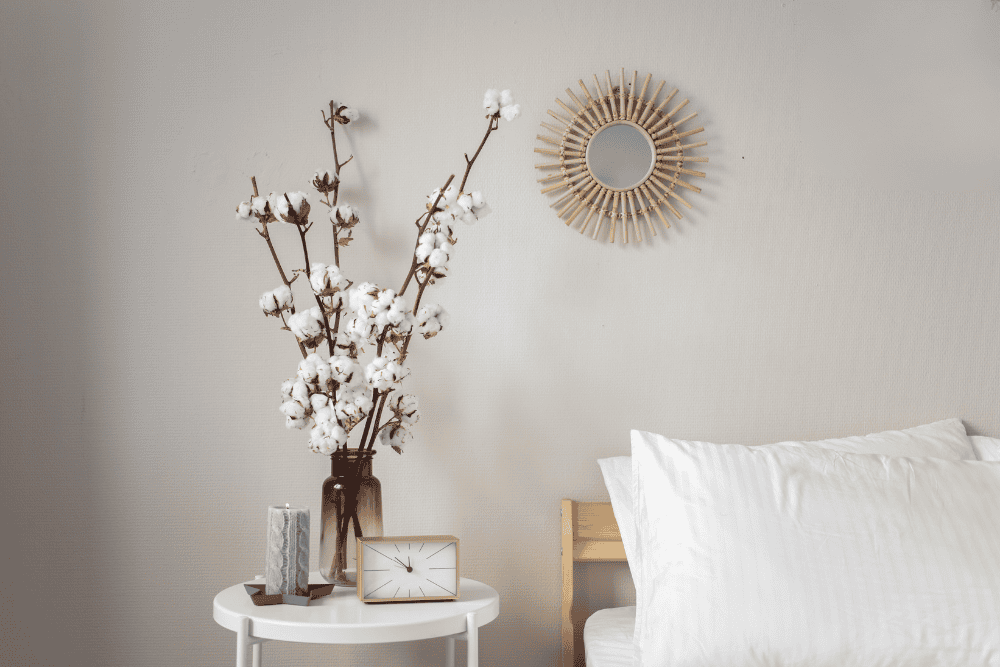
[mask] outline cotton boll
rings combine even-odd
[[[417,397],[412,394],[397,394],[389,403],[390,410],[399,418],[401,423],[409,425],[415,424],[419,420],[418,401]]]
[[[462,210],[467,212],[473,210],[473,200],[471,196],[467,194],[463,194],[458,198],[457,203]]]
[[[358,381],[361,374],[361,369],[355,360],[347,356],[342,355],[331,358],[330,363],[332,378],[336,381],[342,384],[350,384]]]
[[[511,105],[505,106],[500,109],[500,113],[503,118],[508,121],[512,121],[519,117],[520,113],[520,104],[513,104]]]
[[[494,114],[499,110],[500,102],[500,93],[495,89],[489,89],[484,93],[483,107],[490,115]]]
[[[277,316],[279,312],[279,308],[276,300],[273,291],[263,293],[259,300],[259,305],[266,315]]]
[[[307,196],[305,192],[297,191],[296,192],[286,193],[285,198],[287,202],[296,213],[301,213],[303,209],[303,204],[306,200]]]
[[[485,205],[485,201],[483,195],[481,191],[474,191],[470,193],[470,197],[472,201],[472,205],[474,209],[479,208]]]
[[[322,362],[322,358],[317,354],[313,353],[300,361],[297,368],[297,376],[308,385],[317,385],[317,361]]]
[[[358,209],[353,205],[345,203],[336,209],[341,219],[345,222],[349,221],[352,218],[360,218]]]
[[[349,299],[351,308],[360,314],[372,305],[379,291],[378,286],[370,282],[365,282],[350,291]]]
[[[319,393],[315,393],[310,396],[310,406],[314,412],[315,412],[327,406],[328,398],[325,394]],[[320,420],[316,418],[318,422]]]
[[[305,419],[297,419],[293,417],[286,417],[286,428],[291,429],[298,429],[300,430],[304,428],[309,424],[309,420]]]
[[[454,205],[457,201],[459,194],[457,187],[453,185],[451,185],[444,191],[443,196],[443,200],[449,205]]]
[[[439,268],[446,266],[449,258],[447,253],[441,249],[435,249],[429,256],[427,261],[431,267]]]
[[[299,378],[293,383],[291,395],[293,400],[298,402],[303,405],[309,404],[309,396],[310,394],[308,384],[301,378]]]
[[[288,379],[282,383],[281,388],[282,402],[292,400],[292,389],[294,385],[294,381],[292,379]]]
[[[390,360],[383,356],[378,356],[365,368],[365,376],[368,383],[371,388],[381,391],[386,391],[390,389],[393,384],[399,382],[402,378],[402,368],[395,362]]]
[[[321,263],[313,263],[310,268],[309,275],[309,282],[315,294],[322,294],[327,287],[327,282],[326,265]]]
[[[282,285],[272,291],[276,302],[280,310],[283,310],[291,308],[293,301],[292,293],[290,289],[287,285]]]
[[[379,437],[380,446],[386,447],[390,447],[398,453],[402,454],[409,436],[409,431],[401,427],[391,427],[380,432]]]
[[[252,212],[251,203],[245,201],[240,203],[237,207],[236,211],[236,215],[237,219],[247,220],[251,219]]]
[[[302,404],[292,399],[281,404],[280,409],[281,413],[290,418],[298,420],[304,419],[306,415],[306,409]]]
[[[469,211],[461,215],[461,219],[465,224],[470,225],[475,224],[477,217],[475,213]]]
[[[421,334],[426,338],[431,338],[441,331],[447,324],[449,318],[448,314],[440,304],[428,304],[421,307],[416,314],[417,332]]]
[[[499,103],[501,107],[510,105],[514,104],[514,100],[511,89],[506,89],[501,92],[499,98]]]
[[[267,199],[260,196],[256,196],[251,199],[250,205],[253,213],[262,216],[266,215]]]
[[[296,337],[305,345],[312,348],[317,346],[323,340],[324,324],[324,317],[317,306],[290,316],[288,317],[288,326]]]
[[[359,112],[352,107],[346,107],[339,113],[344,117],[351,122],[356,122],[359,118]]]

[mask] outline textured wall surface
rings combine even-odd
[[[558,652],[558,499],[607,497],[594,459],[628,451],[628,428],[643,428],[677,437],[751,443],[857,434],[960,416],[971,432],[999,436],[997,334],[1000,329],[1000,12],[987,0],[843,3],[823,1],[465,2],[251,3],[247,2],[6,2],[0,9],[0,186],[2,306],[0,665],[231,665],[235,637],[211,621],[214,592],[263,571],[266,506],[286,502],[319,510],[320,485],[329,468],[278,415],[279,383],[294,372],[297,349],[257,308],[257,296],[278,284],[264,243],[232,214],[255,174],[264,191],[303,189],[315,168],[333,166],[320,112],[330,98],[354,104],[365,115],[342,144],[357,157],[345,170],[344,195],[363,209],[363,223],[341,264],[349,278],[399,286],[412,248],[412,224],[427,194],[463,165],[482,133],[481,94],[486,87],[513,87],[524,114],[492,140],[469,182],[486,193],[494,213],[480,225],[461,229],[451,275],[433,294],[452,314],[450,329],[415,348],[407,387],[422,399],[423,417],[407,454],[379,453],[387,533],[452,533],[461,536],[464,574],[492,584],[502,595],[502,616],[481,635],[483,665],[552,665]],[[623,66],[677,85],[706,126],[709,177],[692,213],[650,243],[608,246],[566,230],[537,191],[532,147],[546,108],[576,79]],[[267,645],[271,665],[440,664],[442,642],[345,648]],[[586,596],[629,597],[627,574],[611,566],[589,568]],[[275,242],[289,258],[298,252],[287,232]]]

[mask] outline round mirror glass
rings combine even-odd
[[[606,125],[598,130],[589,141],[586,151],[586,163],[593,177],[602,185],[609,189],[619,191],[632,189],[644,182],[654,168],[654,146],[648,134],[637,126],[628,122],[619,122]]]

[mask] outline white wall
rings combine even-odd
[[[210,619],[213,593],[261,570],[266,505],[287,501],[316,507],[327,466],[277,414],[278,384],[293,372],[297,350],[256,308],[257,296],[278,284],[262,241],[231,214],[255,175],[264,190],[302,189],[314,169],[332,165],[319,111],[332,98],[359,106],[367,120],[351,128],[345,193],[364,210],[364,223],[341,263],[348,276],[392,286],[401,281],[424,196],[462,166],[483,130],[480,95],[489,86],[514,88],[525,114],[490,142],[469,183],[487,193],[495,214],[461,234],[452,274],[433,294],[453,314],[450,330],[415,349],[408,388],[421,397],[424,415],[408,454],[379,453],[375,471],[384,484],[387,532],[450,532],[462,537],[464,572],[500,590],[503,614],[482,635],[483,665],[551,665],[558,651],[558,498],[605,498],[595,458],[627,452],[630,427],[707,440],[751,443],[854,434],[960,416],[971,432],[999,436],[997,349],[1000,229],[1000,13],[986,0],[847,3],[814,1],[609,3],[301,2],[292,7],[219,1],[152,3],[5,3],[0,11],[2,264],[2,583],[0,587],[0,665],[211,665],[231,663],[234,638]],[[663,77],[688,97],[707,129],[708,178],[691,214],[650,243],[608,246],[583,237],[558,222],[535,185],[533,138],[553,99],[579,78],[623,66]],[[406,646],[335,649],[284,645],[265,648],[271,665],[437,664],[439,641]],[[621,571],[605,569],[619,595],[628,595]],[[289,258],[297,252],[290,236],[277,241]]]

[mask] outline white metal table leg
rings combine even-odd
[[[445,663],[446,667],[455,667],[455,636],[446,636]]]
[[[236,661],[236,667],[250,667],[248,660],[248,655],[250,647],[249,638],[249,632],[250,620],[247,616],[240,619],[240,625],[237,634]]]
[[[466,629],[468,667],[478,667],[478,631],[475,618],[475,613],[471,612],[467,614],[467,631]]]
[[[252,649],[252,667],[262,667],[262,642],[254,643]]]

